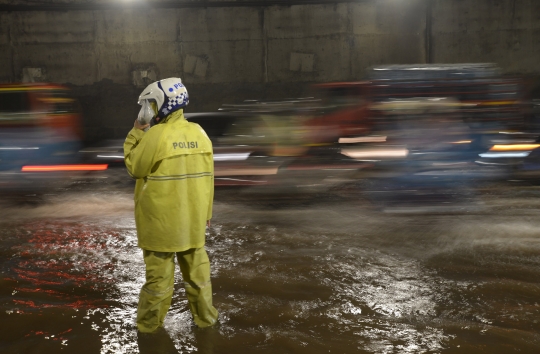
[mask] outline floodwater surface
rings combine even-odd
[[[530,196],[539,193],[535,186],[527,191],[515,189],[484,197],[486,207],[480,211],[449,215],[385,214],[356,198],[323,200],[269,207],[241,201],[217,190],[213,222],[207,234],[207,249],[211,259],[214,302],[220,314],[220,323],[215,328],[200,330],[193,327],[179,273],[173,301],[162,332],[154,335],[138,335],[134,322],[139,290],[145,280],[141,250],[137,248],[131,192],[127,191],[72,192],[49,197],[35,205],[6,204],[0,207],[3,216],[0,222],[0,353],[310,353],[539,353],[540,348],[540,201]]]

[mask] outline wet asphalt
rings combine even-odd
[[[137,248],[131,185],[111,185],[69,189],[41,196],[35,200],[5,200],[0,207],[0,353],[9,353],[359,353],[540,353],[540,186],[504,184],[483,189],[474,202],[474,207],[445,213],[411,209],[406,212],[384,212],[360,193],[348,190],[329,195],[267,200],[233,189],[217,189],[213,224],[207,233],[207,249],[211,259],[214,302],[220,314],[220,325],[203,331],[193,327],[179,273],[177,279],[173,302],[162,331],[152,335],[138,335],[134,323],[139,290],[144,281],[144,267],[141,251]]]

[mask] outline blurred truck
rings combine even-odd
[[[4,195],[9,192],[31,192],[40,191],[62,182],[73,176],[78,176],[89,171],[103,170],[108,167],[104,164],[82,164],[79,152],[82,140],[81,117],[76,100],[70,96],[69,88],[60,85],[52,84],[2,84],[0,88],[0,189]]]
[[[469,157],[472,161],[484,159],[478,156],[503,141],[510,144],[513,137],[527,135],[527,142],[538,130],[531,119],[534,115],[531,104],[527,98],[524,80],[520,78],[503,76],[497,66],[490,64],[424,64],[420,65],[391,65],[375,67],[368,71],[367,81],[319,84],[313,85],[315,96],[320,98],[320,107],[314,109],[305,125],[311,132],[311,142],[317,144],[337,144],[348,146],[365,147],[372,150],[374,146],[389,146],[406,130],[420,130],[427,120],[423,118],[416,119],[411,115],[406,115],[408,124],[403,124],[403,115],[391,113],[388,108],[401,106],[400,101],[414,106],[414,100],[432,102],[450,99],[453,103],[455,122],[463,124],[467,137],[460,142],[470,152]],[[368,160],[379,160],[376,155],[372,156],[367,152],[359,155]]]

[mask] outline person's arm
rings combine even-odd
[[[129,174],[134,178],[144,178],[149,174],[154,163],[154,157],[158,144],[158,137],[152,129],[145,133],[143,129],[149,125],[140,125],[136,119],[133,129],[129,132],[124,144],[124,160]]]

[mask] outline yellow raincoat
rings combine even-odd
[[[182,110],[178,110],[165,118],[165,121],[154,126],[146,132],[133,128],[129,133],[124,144],[125,163],[131,176],[137,179],[135,190],[135,215],[138,237],[138,246],[143,249],[162,252],[180,252],[204,246],[206,221],[211,219],[214,192],[212,144],[203,129],[199,125],[186,121]]]
[[[124,144],[125,162],[130,175],[137,179],[135,190],[135,215],[138,237],[138,245],[142,248],[146,269],[146,282],[141,290],[137,312],[137,327],[140,332],[153,332],[162,325],[171,303],[174,287],[174,260],[176,256],[183,275],[189,307],[196,325],[200,327],[207,327],[215,324],[219,314],[212,304],[212,289],[210,279],[210,263],[204,247],[206,221],[211,219],[214,189],[213,178],[213,156],[211,142],[201,127],[184,119],[183,110],[179,110],[166,117],[164,121],[146,132],[133,128],[129,133]]]

